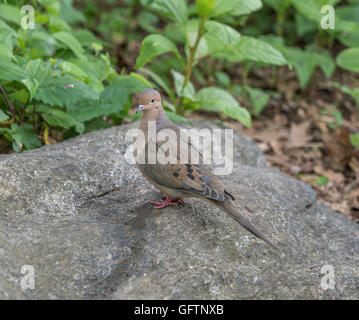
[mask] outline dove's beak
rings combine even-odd
[[[142,111],[144,107],[144,105],[139,105],[137,110],[136,113],[136,114]]]

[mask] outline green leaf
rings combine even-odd
[[[32,149],[37,148],[41,146],[41,142],[33,131],[33,126],[27,123],[23,123],[21,127],[20,127],[16,124],[12,124],[11,129],[11,134],[13,139],[19,147],[20,150],[22,145],[27,149]]]
[[[83,53],[85,52],[84,51],[81,45],[78,41],[71,33],[63,31],[59,31],[61,32],[57,32],[52,35],[54,39],[55,39],[63,45],[71,50],[76,56],[80,58],[84,58]]]
[[[177,96],[184,97],[185,97],[191,100],[195,100],[195,89],[193,85],[189,80],[187,84],[183,89],[183,87],[185,78],[182,74],[174,70],[171,71],[171,72],[173,76],[174,80],[175,89]]]
[[[353,134],[350,134],[349,139],[350,137],[350,141],[352,145],[354,148],[358,148],[359,146],[359,134],[357,133]]]
[[[159,20],[158,16],[148,11],[141,11],[137,17],[137,18],[139,25],[141,28],[149,33],[157,33],[157,29],[155,26],[159,21]]]
[[[140,0],[141,5],[150,9],[167,18],[179,23],[183,24],[187,21],[188,13],[186,3],[184,0]]]
[[[60,64],[60,68],[64,71],[62,72],[69,74],[82,81],[86,81],[84,80],[88,79],[88,76],[80,67],[70,62],[64,61]]]
[[[144,73],[150,76],[157,85],[164,89],[166,93],[171,99],[174,104],[175,102],[175,97],[167,82],[163,79],[156,73],[151,70],[143,68],[142,67],[139,71]]]
[[[205,40],[208,54],[211,54],[216,52],[220,52],[227,49],[227,50],[232,51],[232,47],[236,45],[240,41],[241,37],[239,32],[233,28],[227,25],[214,21],[207,21],[204,26],[205,30],[207,31],[204,36],[203,40]]]
[[[98,43],[103,44],[103,41],[102,41],[93,34],[90,30],[84,29],[80,29],[78,30],[77,30],[73,33],[75,37],[78,41],[83,47],[91,47],[93,43]]]
[[[85,133],[98,130],[102,130],[111,127],[109,123],[105,120],[101,118],[95,118],[85,123]]]
[[[22,90],[18,90],[15,92],[10,94],[9,96],[25,104],[26,103],[29,101],[30,97],[29,91],[25,89],[20,89]]]
[[[251,0],[249,1],[239,1],[238,4],[230,14],[234,16],[248,15],[249,14],[253,12],[257,11],[261,9],[263,5],[261,1],[262,0]]]
[[[85,22],[86,19],[83,13],[73,7],[73,0],[61,0],[61,7],[59,13],[60,18],[70,24],[75,24],[79,22]]]
[[[305,51],[298,48],[286,47],[282,47],[282,51],[289,63],[293,65],[296,70],[297,74],[300,84],[301,88],[305,88],[308,84],[315,70],[316,66],[320,67],[328,78],[331,76],[335,69],[335,65],[330,55],[327,51],[323,50],[320,52],[316,52],[307,50]]]
[[[331,84],[335,87],[339,89],[344,93],[350,95],[354,100],[356,105],[359,106],[359,88],[354,88],[352,89],[344,85],[339,84],[341,83],[331,82]]]
[[[12,50],[11,50],[7,47],[4,45],[0,43],[0,55],[2,55],[14,60],[16,60],[15,56],[13,55]]]
[[[342,68],[348,70],[356,72],[359,72],[359,47],[357,48],[353,47],[355,48],[349,48],[344,50],[338,55],[336,60],[338,65]]]
[[[18,7],[12,5],[4,4],[0,4],[0,18],[13,23],[19,26],[20,25],[22,16]]]
[[[58,126],[63,128],[68,129],[72,127],[75,127],[76,132],[80,133],[80,134],[84,132],[84,124],[76,120],[68,114],[60,110],[56,109],[49,109],[41,113],[46,122],[51,126]]]
[[[12,81],[17,80],[15,81],[20,81],[23,79],[27,79],[30,77],[29,76],[21,67],[16,64],[11,62],[9,58],[4,56],[0,56],[0,79],[3,80],[8,81]]]
[[[174,122],[188,122],[188,119],[185,118],[175,113],[170,111],[166,111],[166,113],[169,119]]]
[[[219,1],[217,0],[216,3],[215,7],[212,13],[212,16],[215,17],[220,16],[225,14],[229,14],[237,16],[240,15],[245,15],[257,10],[259,10],[262,6],[262,4],[260,0],[245,0],[247,1],[239,0],[221,0]]]
[[[3,21],[0,20],[0,44],[1,44],[5,47],[12,52],[15,38],[17,37],[17,33],[11,28]],[[0,54],[1,52],[3,50],[0,50]]]
[[[139,69],[149,62],[151,61],[160,55],[168,52],[172,52],[179,57],[179,53],[176,46],[172,41],[161,35],[149,35],[143,40],[141,48],[140,54],[136,61],[136,68]]]
[[[100,95],[100,99],[96,101],[90,100],[83,100],[70,106],[67,114],[68,114],[75,119],[82,122],[92,120],[92,119],[113,114],[118,114],[125,109],[125,107],[133,93],[140,92],[148,87],[140,80],[132,76],[122,76],[115,80],[108,86],[105,89]]]
[[[145,78],[142,75],[134,73],[135,72],[131,72],[130,76],[138,80],[143,83],[143,85],[147,87],[148,88],[152,88],[152,84]]]
[[[227,58],[232,62],[238,61],[238,62],[246,60],[260,62],[277,65],[283,65],[288,64],[286,60],[283,56],[281,52],[276,49],[267,42],[250,37],[242,36],[239,41],[226,52],[223,56]]]
[[[64,106],[62,105],[68,106],[73,104],[83,99],[96,100],[100,97],[98,95],[94,90],[84,83],[68,76],[61,77],[54,77],[48,78],[45,82],[41,84],[35,95],[35,98],[47,104],[53,105]]]
[[[214,9],[216,2],[216,0],[196,0],[196,4],[198,9],[198,12],[199,16],[207,19],[207,18],[211,17],[211,15]]]
[[[321,176],[317,178],[316,178],[315,182],[319,185],[321,186],[325,186],[329,181],[329,178],[325,176]]]
[[[10,118],[9,117],[9,116],[0,109],[0,122],[2,122]]]
[[[269,102],[270,98],[269,94],[258,88],[252,88],[246,85],[245,89],[249,94],[249,100],[253,108],[253,115],[258,116],[263,110],[267,105]]]
[[[217,80],[223,87],[228,88],[231,84],[231,80],[230,76],[226,73],[221,71],[216,71],[215,74],[215,76]]]
[[[226,115],[232,118],[236,119],[249,128],[251,125],[251,117],[249,113],[245,108],[241,107],[236,99],[229,93],[226,90],[214,87],[208,87],[202,89],[198,91],[196,95],[196,99],[199,103],[199,108],[205,110],[224,113]]]

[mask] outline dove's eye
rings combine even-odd
[[[154,97],[150,102],[152,104],[153,104],[155,100],[154,101]]]

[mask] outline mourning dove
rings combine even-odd
[[[234,204],[235,198],[230,192],[226,190],[219,178],[215,175],[211,167],[203,163],[202,159],[202,155],[192,143],[187,140],[183,141],[180,134],[180,128],[169,120],[162,106],[160,93],[152,89],[146,89],[140,94],[139,99],[140,103],[137,112],[142,112],[142,117],[136,142],[136,162],[140,171],[148,181],[165,194],[163,200],[159,202],[150,202],[156,205],[155,209],[159,209],[171,205],[184,204],[183,198],[192,197],[196,197],[215,205],[227,213],[241,225],[253,234],[267,243],[272,247],[278,248],[264,235],[245,217],[241,214]],[[172,130],[176,136],[175,145],[177,142],[177,154],[175,159],[170,159],[169,163],[149,162],[150,152],[149,141],[153,139],[155,148],[154,153],[161,151],[164,141],[160,141],[156,136],[162,130]],[[180,157],[184,149],[188,154],[188,163],[182,163]],[[150,124],[155,125],[155,137],[150,138],[148,133]],[[199,159],[198,163],[192,163],[190,154],[198,154]],[[185,141],[186,146],[181,153],[179,145]]]

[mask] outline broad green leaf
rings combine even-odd
[[[63,31],[59,31],[61,32],[57,32],[52,35],[54,39],[55,39],[63,45],[73,51],[76,56],[80,58],[83,58],[83,53],[84,51],[81,45],[78,41],[71,33]]]
[[[11,134],[13,139],[17,144],[19,147],[22,145],[27,149],[32,149],[37,148],[41,146],[41,143],[39,139],[33,131],[33,126],[28,123],[23,123],[20,127],[16,124],[12,124],[11,129]]]
[[[205,23],[204,27],[207,32],[205,33],[204,38],[206,43],[207,50],[209,55],[215,52],[220,52],[225,49],[232,50],[231,47],[235,45],[240,41],[241,37],[240,33],[233,28],[227,25],[214,21],[209,21]]]
[[[21,67],[14,63],[12,63],[8,57],[2,56],[0,54],[0,79],[3,80],[8,81],[12,81],[17,80],[15,81],[20,81],[23,79],[27,79],[30,77],[29,76]]]
[[[11,22],[17,25],[20,25],[22,16],[18,7],[12,5],[6,4],[0,4],[0,18],[5,19],[3,20]]]
[[[238,61],[238,62],[246,60],[271,64],[278,65],[282,65],[287,64],[287,60],[283,57],[282,53],[273,47],[268,43],[261,40],[246,36],[242,36],[239,41],[223,54],[220,55],[230,60],[228,61],[234,62]]]
[[[140,54],[136,61],[136,65],[137,69],[139,69],[149,62],[151,61],[160,55],[168,52],[172,52],[179,57],[179,53],[176,46],[172,41],[161,35],[149,35],[143,40],[141,48]]]
[[[167,18],[182,24],[186,22],[188,17],[188,13],[186,3],[184,0],[140,0],[141,5],[150,9],[154,11]]]
[[[30,97],[29,91],[26,89],[20,89],[22,90],[17,90],[16,92],[9,94],[10,97],[15,99],[25,104],[26,103],[29,101]]]
[[[249,100],[253,108],[252,114],[256,116],[258,116],[263,110],[267,105],[269,103],[270,97],[266,92],[258,88],[252,88],[246,85],[245,89],[249,94]]]
[[[212,16],[215,17],[220,16],[225,14],[238,15],[245,15],[257,10],[259,10],[262,6],[262,2],[259,0],[245,0],[247,1],[239,0],[217,0],[216,3],[215,7],[212,13]]]
[[[13,55],[12,50],[11,50],[7,47],[4,45],[0,43],[0,55],[2,55],[14,60],[16,60],[15,56]]]
[[[122,76],[113,81],[100,95],[100,99],[96,101],[90,100],[84,100],[70,106],[67,114],[68,114],[75,119],[82,122],[92,120],[92,119],[113,114],[117,114],[124,110],[125,107],[133,93],[140,92],[148,87],[143,82],[132,76]]]
[[[95,118],[85,123],[85,133],[98,130],[102,130],[111,127],[109,123],[105,120],[102,118]]]
[[[304,51],[298,48],[286,48],[284,53],[288,61],[293,65],[296,70],[297,74],[300,84],[301,88],[305,88],[309,82],[315,69],[316,65],[316,61],[312,59],[312,55],[311,55]]]
[[[307,33],[314,32],[316,32],[318,28],[317,24],[311,20],[307,19],[304,15],[297,11],[296,10],[295,15],[296,29],[299,36],[301,37]]]
[[[257,11],[261,9],[263,5],[261,1],[262,0],[251,0],[247,1],[240,1],[238,4],[230,14],[236,16],[247,15],[253,12]]]
[[[231,84],[231,80],[230,76],[226,73],[222,71],[216,71],[215,74],[215,76],[217,80],[223,87],[228,88]]]
[[[73,4],[73,0],[61,0],[61,5],[59,13],[59,17],[65,21],[70,24],[74,24],[80,22],[85,22],[86,18],[82,12],[74,8]]]
[[[18,65],[11,62],[5,59],[0,56],[0,79],[11,81],[16,81],[20,82],[26,86],[29,91],[30,95],[30,99],[32,99],[39,85],[39,82],[33,75],[30,71],[31,71],[28,66],[30,66],[41,63],[39,59],[38,60],[30,61],[23,69]]]
[[[9,117],[9,116],[0,109],[0,123],[10,118]]]
[[[50,77],[41,83],[35,95],[35,99],[39,100],[45,103],[50,105],[65,106],[69,106],[78,102],[78,101],[86,99],[91,100],[98,100],[99,96],[93,89],[84,83],[69,76],[66,75],[61,77]]]
[[[156,73],[148,69],[142,68],[138,71],[145,73],[150,76],[155,83],[163,89],[164,89],[167,94],[171,99],[173,103],[175,102],[175,98],[169,86],[169,84]]]
[[[191,100],[195,100],[195,89],[192,83],[189,80],[185,87],[183,87],[185,79],[183,75],[180,73],[174,70],[171,71],[174,79],[175,90],[177,95],[178,96],[187,98]]]
[[[139,74],[132,72],[131,72],[130,76],[138,80],[143,83],[143,85],[147,87],[148,88],[152,88],[152,85],[146,78]]]
[[[336,60],[338,65],[342,68],[348,70],[356,72],[359,72],[359,46],[358,48],[354,47],[354,48],[345,49],[338,55]]]
[[[98,80],[101,81],[105,80],[107,78],[107,74],[106,65],[105,61],[89,55],[86,60],[77,58],[69,60],[69,62],[70,62],[78,67],[90,77]]]
[[[5,21],[0,20],[0,44],[8,49],[12,52],[15,38],[17,37],[17,33],[4,22]],[[0,50],[0,54],[1,52],[3,50]]]
[[[189,122],[188,119],[185,118],[175,113],[170,111],[166,111],[166,113],[169,119],[174,122]]]
[[[251,125],[251,117],[248,110],[240,106],[237,100],[229,93],[226,90],[214,87],[208,87],[202,89],[198,91],[196,95],[196,99],[199,103],[199,108],[205,110],[224,113],[226,115],[232,118],[236,119],[249,128]]]
[[[216,0],[196,0],[196,3],[198,11],[199,16],[207,19],[207,18],[211,17],[211,15],[214,9],[216,2]]]
[[[65,73],[69,74],[82,81],[85,81],[87,78],[88,80],[88,75],[79,67],[77,65],[67,61],[63,61],[60,65],[60,67],[63,71]]]
[[[42,56],[47,56],[49,57],[54,55],[55,51],[56,40],[52,37],[51,37],[50,33],[42,31],[35,31],[28,35],[31,36],[27,41],[27,46],[36,50],[40,52]]]
[[[77,30],[73,33],[75,37],[78,41],[83,47],[91,47],[93,43],[98,43],[103,44],[103,41],[102,41],[93,34],[90,30],[84,29],[80,29],[78,30]]]
[[[76,132],[80,133],[80,134],[84,132],[84,124],[79,121],[76,120],[68,114],[60,110],[56,109],[49,108],[49,109],[41,113],[46,122],[51,126],[59,126],[63,128],[68,129],[72,127],[75,127]]]
[[[72,29],[70,25],[63,20],[56,16],[52,15],[51,14],[49,21],[49,29],[51,33],[64,32],[72,33]]]
[[[155,26],[159,21],[159,20],[158,16],[148,11],[140,11],[139,16],[138,14],[137,18],[139,25],[141,28],[149,33],[156,33],[158,32],[156,27]]]

